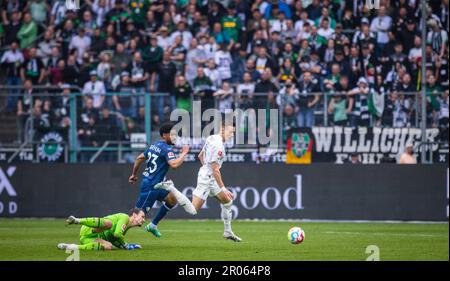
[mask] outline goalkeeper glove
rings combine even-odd
[[[127,243],[123,245],[122,248],[128,250],[132,250],[139,249],[143,248],[138,244],[129,244]]]

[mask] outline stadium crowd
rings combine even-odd
[[[283,113],[284,129],[324,125],[324,113],[328,115],[328,125],[357,126],[389,126],[396,127],[419,126],[421,76],[426,75],[427,87],[427,126],[440,128],[448,134],[449,115],[448,110],[448,0],[428,1],[427,13],[426,74],[421,74],[422,53],[420,0],[381,1],[380,9],[369,9],[362,0],[303,0],[271,1],[141,0],[80,0],[80,10],[67,10],[64,0],[0,0],[1,18],[0,32],[1,84],[24,87],[8,89],[6,111],[16,112],[22,126],[31,115],[37,127],[70,127],[69,97],[70,91],[83,93],[83,99],[79,101],[77,129],[80,140],[84,145],[99,145],[103,140],[126,137],[130,131],[144,131],[145,95],[150,95],[152,100],[152,128],[157,129],[175,107],[192,110],[192,100],[201,100],[203,108],[216,107],[223,112],[236,108],[279,108]],[[40,92],[50,93],[48,97],[29,99],[32,95]],[[105,93],[123,93],[113,97]]]

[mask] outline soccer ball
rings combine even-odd
[[[292,227],[288,232],[288,240],[293,244],[299,244],[303,242],[305,238],[305,232],[299,227]]]

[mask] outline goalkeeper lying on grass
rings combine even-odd
[[[129,244],[125,242],[124,237],[128,230],[133,227],[140,226],[145,222],[145,213],[140,209],[134,208],[130,210],[128,214],[121,213],[115,214],[101,218],[78,218],[71,216],[65,221],[69,224],[78,224],[82,225],[80,232],[80,245],[72,244],[60,243],[57,247],[62,250],[68,249],[72,250],[76,249],[83,250],[112,250],[114,246],[120,249],[132,250],[141,248],[141,246],[136,244]]]

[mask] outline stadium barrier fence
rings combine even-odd
[[[114,137],[100,141],[94,146],[84,143],[80,138],[79,131],[80,127],[78,114],[83,105],[82,96],[78,87],[73,87],[70,96],[69,109],[69,122],[63,126],[44,129],[40,134],[36,134],[35,124],[33,120],[33,114],[28,115],[24,121],[18,118],[17,137],[16,142],[5,142],[0,139],[0,146],[7,155],[9,163],[15,161],[20,154],[30,152],[32,142],[38,142],[52,130],[53,135],[47,137],[44,141],[60,141],[66,144],[64,151],[69,150],[69,159],[58,159],[70,163],[101,161],[125,162],[135,156],[132,153],[136,153],[158,135],[156,131],[152,130],[152,114],[160,110],[159,98],[164,99],[162,105],[170,105],[167,93],[135,93],[134,97],[143,101],[145,111],[143,125],[139,132],[135,130],[132,134],[132,139],[122,139]],[[324,93],[309,93],[308,95],[321,95],[321,100],[314,113],[316,121],[315,126],[328,126],[333,125],[328,114],[328,108],[330,97],[342,94],[337,92],[328,92]],[[127,130],[128,119],[126,115],[114,109],[113,97],[127,95],[122,93],[106,93],[105,105],[113,109],[110,114],[116,117],[120,131]],[[17,93],[24,90],[22,86],[0,86],[0,114],[5,111],[5,105],[8,97],[14,96],[18,98],[24,95]],[[58,87],[36,86],[37,92],[30,97],[30,104],[33,104],[33,99],[38,98],[44,99],[55,98],[62,90]],[[283,135],[288,131],[285,122],[285,115],[283,110],[279,110],[278,121],[280,142],[279,153],[285,150],[285,140]],[[270,108],[268,94],[254,93],[252,99],[256,108]],[[419,102],[409,105],[415,107],[414,117],[410,118],[408,126],[417,128],[420,121],[419,114]],[[282,95],[275,95],[272,105],[284,110],[284,99]],[[248,94],[237,95],[233,96],[233,108],[240,108],[243,96],[248,98]],[[238,152],[244,150],[248,151],[257,149],[259,146],[245,145],[239,145],[233,148]],[[419,92],[399,93],[417,100]],[[377,125],[374,116],[371,114],[370,125]],[[219,108],[218,99],[213,99],[213,107]],[[443,94],[439,92],[431,94],[437,96]],[[123,153],[127,153],[127,157],[123,158]],[[423,143],[420,147],[428,145]],[[48,160],[44,157],[40,160]],[[429,162],[433,162],[431,156]],[[34,159],[35,163],[40,159]],[[276,96],[282,97],[277,100]],[[11,154],[16,157],[10,158]],[[23,146],[24,143],[31,144]]]

